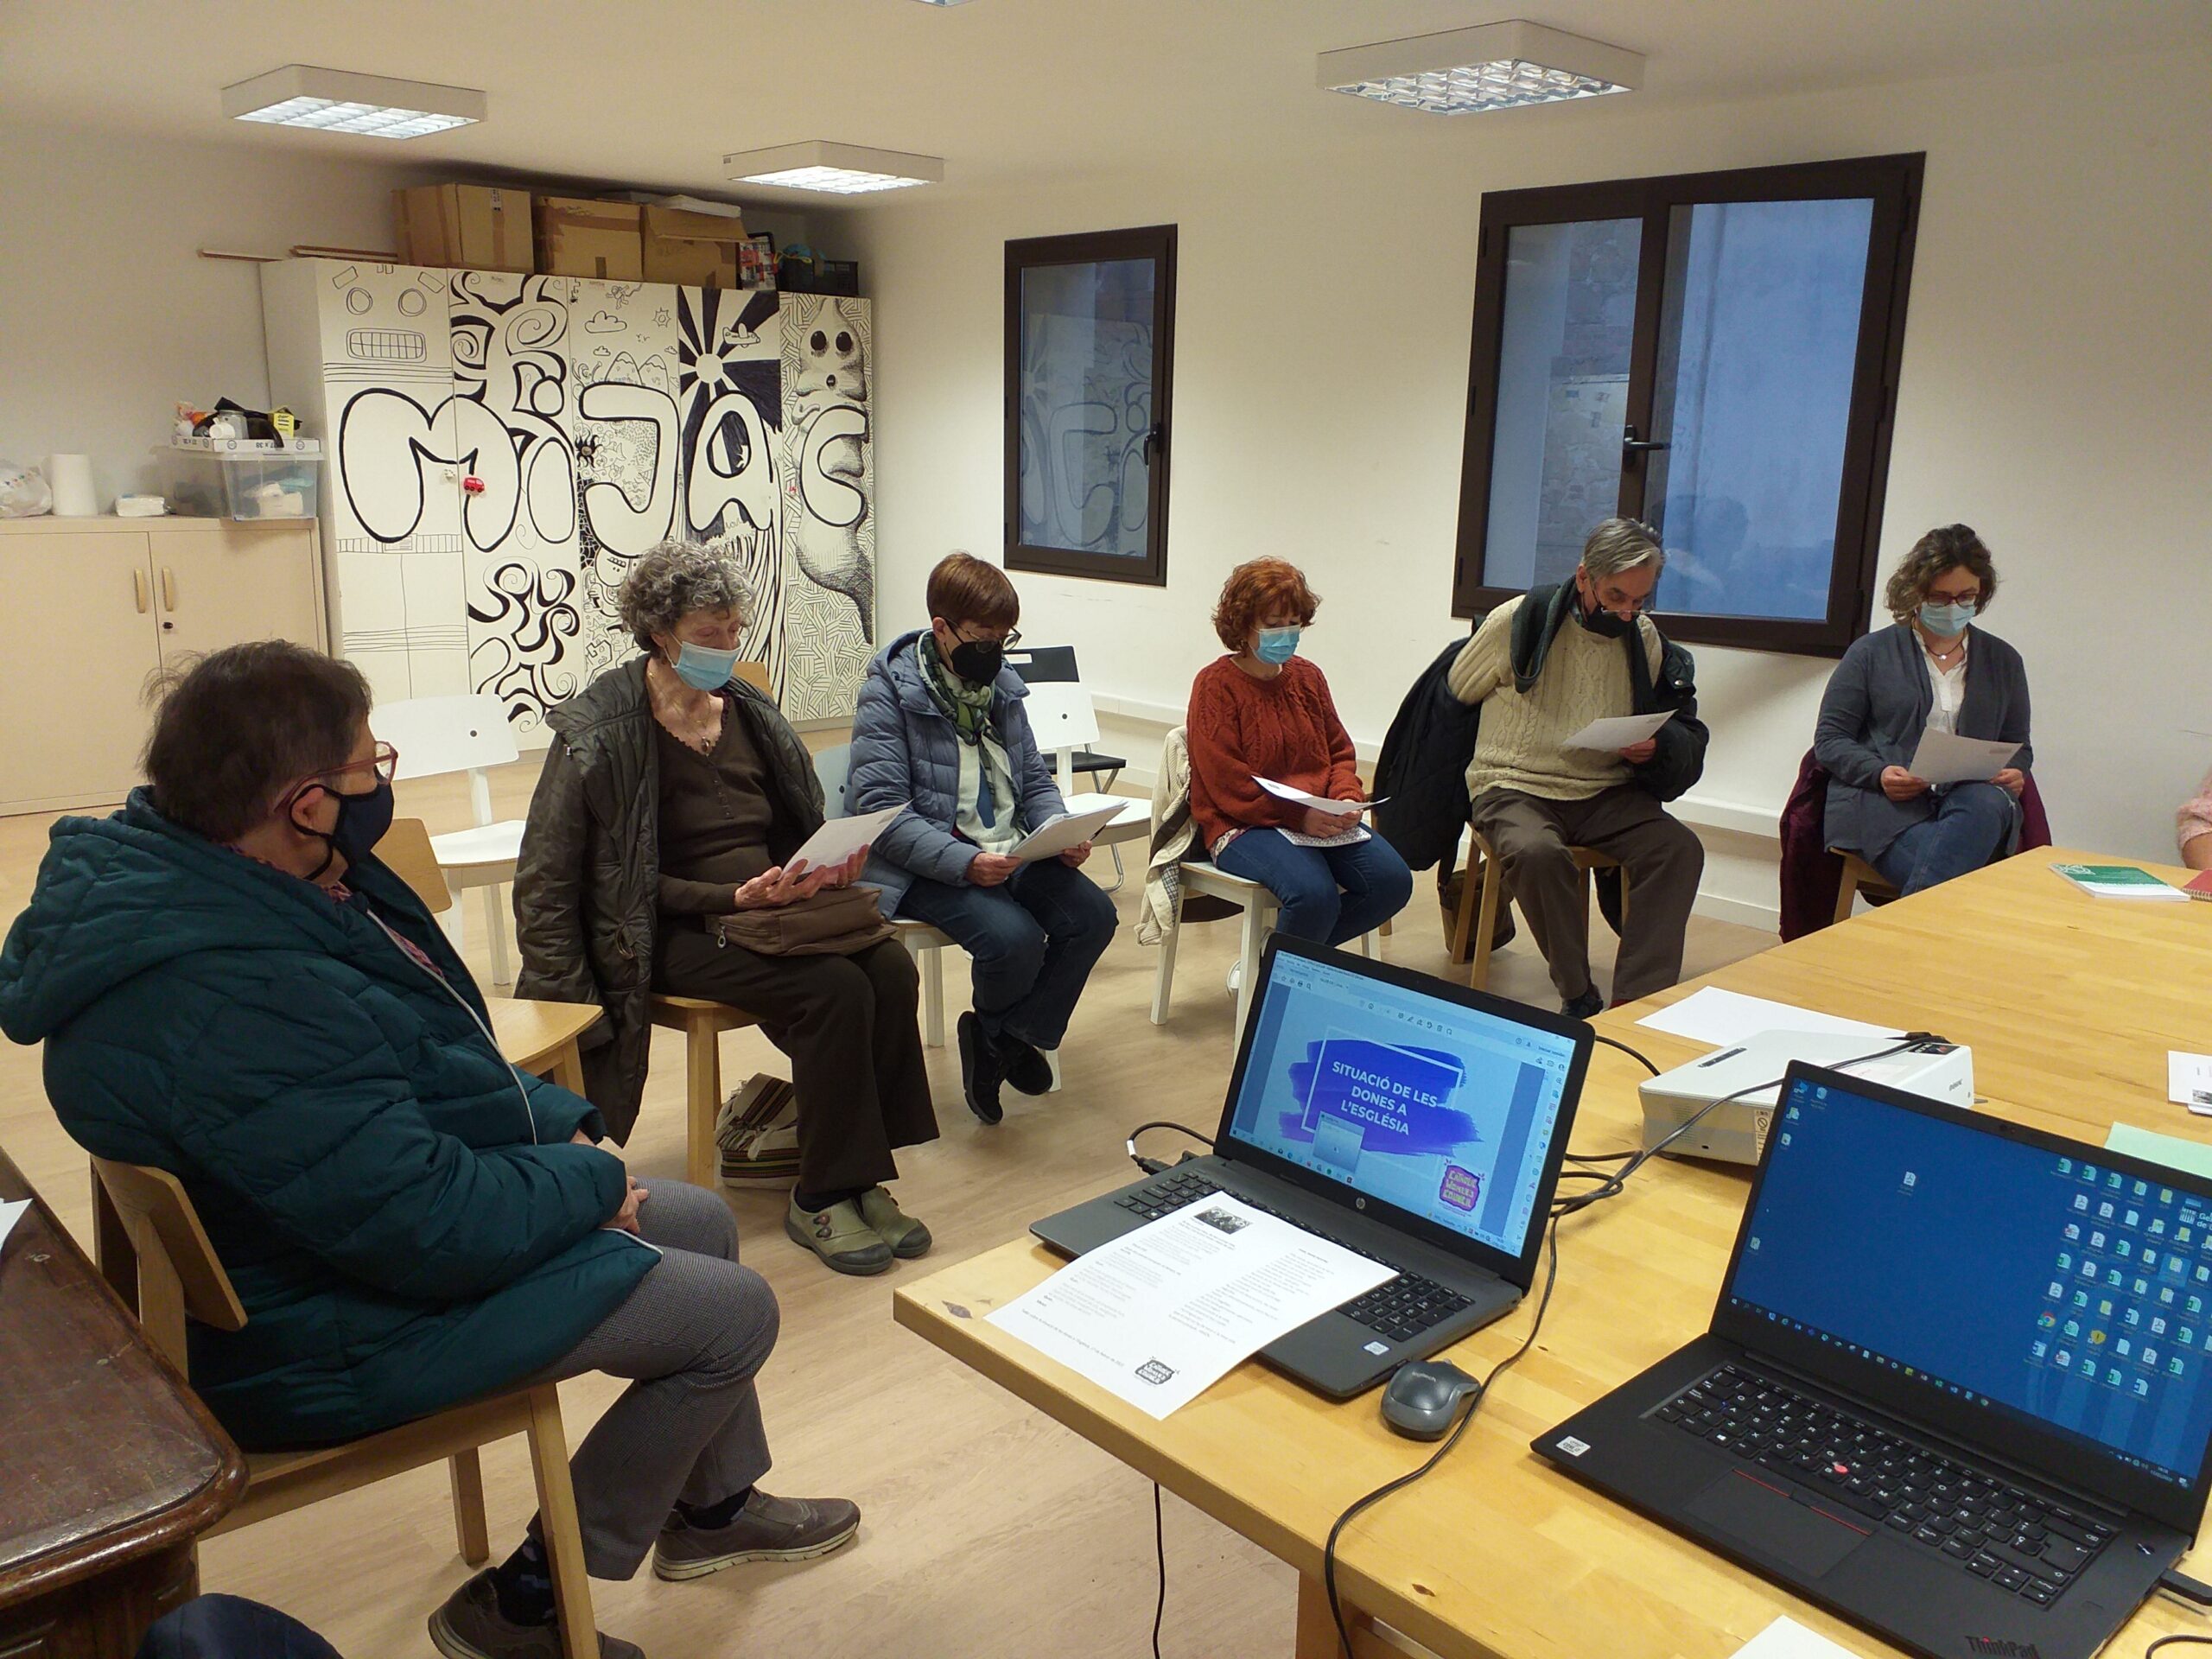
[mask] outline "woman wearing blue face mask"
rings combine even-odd
[[[1358,815],[1343,816],[1282,799],[1261,787],[1255,777],[1286,784],[1321,799],[1365,800],[1352,747],[1321,671],[1298,651],[1319,603],[1297,568],[1276,558],[1245,563],[1230,573],[1212,616],[1217,636],[1230,652],[1201,671],[1193,684],[1186,718],[1191,813],[1209,856],[1224,871],[1262,883],[1281,901],[1276,928],[1294,937],[1339,944],[1371,931],[1408,902],[1413,878],[1402,858],[1386,842],[1361,828]]]
[[[1970,527],[1955,524],[1931,531],[1915,544],[1888,583],[1885,598],[1896,626],[1864,635],[1847,650],[1826,689],[1816,731],[1815,759],[1830,775],[1824,828],[1829,847],[1857,853],[1906,895],[1980,868],[2016,844],[2031,761],[2029,688],[2019,652],[1978,625],[1999,585],[1990,552]],[[2019,746],[2005,765],[1984,780],[1936,787],[1908,769],[1924,734],[1929,730]]]
[[[917,972],[870,902],[842,892],[864,868],[867,849],[841,866],[805,870],[791,856],[824,820],[824,797],[810,755],[766,693],[734,676],[752,601],[734,562],[716,549],[668,542],[633,563],[620,595],[622,620],[645,654],[613,668],[547,718],[556,734],[532,803],[515,887],[522,996],[600,1004],[609,1019],[583,1040],[588,1090],[620,1141],[634,1122],[645,1075],[654,990],[728,1003],[749,1012],[791,1060],[799,1140],[786,1233],[839,1273],[874,1274],[930,1249],[929,1230],[901,1211],[884,1185],[898,1174],[893,1152],[938,1135],[918,1030]],[[791,1176],[789,1165],[724,1169],[725,1179]]]

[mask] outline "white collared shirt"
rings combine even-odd
[[[1956,663],[1948,669],[1941,668],[1922,642],[1933,694],[1933,704],[1929,722],[1929,728],[1955,736],[1957,718],[1964,696],[1967,657],[1964,650]]]

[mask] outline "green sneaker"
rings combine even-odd
[[[887,1190],[880,1185],[869,1189],[857,1202],[861,1216],[869,1229],[901,1260],[911,1260],[926,1254],[934,1242],[927,1227],[918,1219],[906,1216]]]
[[[833,1271],[865,1277],[887,1270],[893,1261],[892,1248],[863,1220],[858,1204],[848,1199],[812,1213],[800,1209],[794,1199],[788,1211],[785,1224],[786,1234],[795,1242],[814,1251]]]

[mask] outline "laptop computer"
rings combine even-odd
[[[2212,1182],[1802,1062],[1791,1066],[1707,1333],[1532,1443],[1559,1468],[1837,1614],[1920,1654],[1948,1658],[2087,1659],[2113,1635],[2187,1547],[2203,1515],[2212,1424]]]
[[[1335,950],[1277,936],[1267,946],[1211,1156],[1198,1158],[1035,1223],[1032,1233],[1062,1254],[1078,1255],[1198,1198],[1223,1191],[1395,1268],[1400,1276],[1269,1344],[1262,1357],[1286,1374],[1332,1397],[1348,1398],[1382,1381],[1402,1362],[1427,1357],[1510,1310],[1529,1287],[1592,1040],[1586,1025]]]

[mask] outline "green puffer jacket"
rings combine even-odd
[[[601,1229],[626,1192],[621,1161],[571,1135],[601,1129],[589,1103],[556,1086],[514,1074],[476,1025],[484,1007],[464,967],[412,892],[374,860],[349,873],[349,884],[440,968],[442,985],[368,918],[308,883],[188,833],[162,817],[142,790],[113,817],[57,822],[31,900],[0,949],[0,1028],[19,1043],[43,1042],[46,1090],[61,1123],[94,1154],[166,1168],[183,1182],[248,1315],[238,1333],[190,1328],[193,1384],[243,1446],[264,1448],[323,1444],[388,1427],[514,1382],[554,1363],[624,1300],[659,1257],[629,1235]]]

